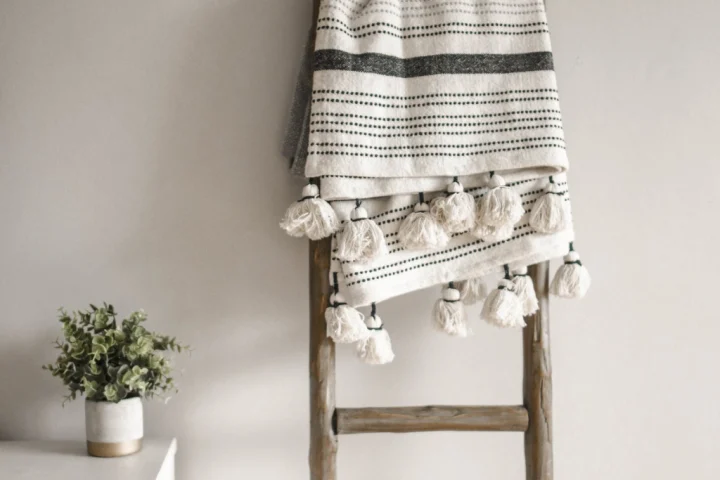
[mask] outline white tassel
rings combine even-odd
[[[436,301],[433,311],[433,316],[435,327],[453,336],[462,337],[467,337],[470,332],[467,323],[467,315],[463,304],[461,301],[461,294],[451,283],[449,287],[443,290],[442,294],[442,298]]]
[[[470,193],[465,193],[462,185],[458,182],[457,177],[447,186],[447,195],[437,197],[431,201],[431,213],[444,228],[449,233],[459,233],[471,230],[475,226],[476,208],[476,202],[474,197]]]
[[[479,277],[467,280],[455,282],[454,283],[457,289],[460,293],[460,299],[467,305],[471,305],[485,300],[488,294],[486,285]]]
[[[424,201],[422,193],[420,196],[420,202],[415,205],[414,212],[409,214],[400,225],[398,233],[398,240],[403,247],[409,250],[438,249],[446,246],[449,241],[448,234],[432,214],[430,214],[428,205]]]
[[[545,193],[535,201],[529,216],[529,224],[537,232],[550,234],[559,232],[569,228],[571,221],[571,217],[568,202],[565,201],[565,195],[560,186],[554,183],[551,175],[550,182]]]
[[[335,212],[328,202],[319,197],[319,190],[316,185],[308,184],[303,188],[302,199],[292,204],[287,210],[280,224],[281,228],[287,232],[290,236],[297,237],[307,236],[310,240],[317,240],[328,237],[337,231],[340,226],[340,222]]]
[[[364,321],[364,315],[360,312],[347,304],[341,294],[336,293],[331,296],[330,305],[325,311],[325,318],[327,326],[327,336],[331,338],[337,343],[353,343],[364,339],[368,337],[369,333]]]
[[[507,187],[504,179],[499,175],[494,175],[491,171],[491,176],[489,182],[489,189],[485,194],[478,202],[477,223],[482,225],[500,228],[503,227],[514,226],[520,219],[524,213],[520,196],[514,189]]]
[[[526,316],[533,314],[538,310],[539,305],[533,282],[528,273],[527,267],[521,267],[513,272],[514,275],[512,280],[515,286],[515,292],[521,302],[523,315]]]
[[[391,341],[388,333],[384,328],[382,321],[379,316],[375,314],[375,306],[373,303],[373,312],[370,317],[366,320],[367,329],[369,330],[369,336],[357,344],[357,353],[360,359],[369,364],[376,365],[386,364],[392,362],[395,356],[392,347]]]
[[[503,225],[499,227],[489,226],[477,223],[475,229],[470,233],[475,237],[489,243],[494,243],[510,239],[514,233],[514,225],[510,224]]]
[[[491,324],[501,327],[522,327],[526,326],[522,313],[522,306],[520,300],[514,291],[514,283],[508,278],[506,273],[506,278],[500,281],[498,288],[490,293],[483,306],[481,313],[481,318]]]
[[[561,298],[581,298],[585,296],[591,284],[591,277],[586,267],[582,265],[579,254],[574,251],[571,242],[570,252],[564,258],[564,264],[557,271],[550,286],[550,293]]]
[[[372,220],[368,218],[368,214],[366,210],[358,205],[351,213],[351,219],[346,224],[342,233],[338,235],[337,242],[337,257],[341,260],[352,262],[366,262],[388,253],[384,234],[378,225]]]

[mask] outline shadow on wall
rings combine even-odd
[[[169,122],[158,127],[154,164],[146,166],[152,180],[143,194],[145,207],[134,234],[118,252],[126,282],[155,295],[147,300],[166,317],[166,328],[194,347],[192,358],[179,360],[189,373],[180,379],[181,396],[167,406],[148,405],[148,429],[166,432],[178,431],[183,441],[216,440],[243,442],[261,434],[271,434],[272,427],[253,410],[259,399],[278,398],[278,406],[300,420],[306,408],[306,397],[297,395],[298,385],[304,386],[306,355],[306,243],[288,238],[278,228],[279,217],[298,191],[279,152],[297,62],[288,62],[286,58],[300,55],[302,48],[295,37],[298,22],[280,10],[288,10],[286,2],[243,2],[196,12],[183,43],[175,45],[177,62],[167,79],[166,105]],[[270,36],[267,27],[282,19],[290,25],[274,25]],[[275,435],[287,431],[287,426],[279,427]],[[226,412],[238,412],[229,419]]]
[[[15,435],[7,433],[19,430],[41,432],[47,424],[52,425],[66,432],[66,436],[75,436],[81,439],[84,434],[84,425],[75,421],[74,410],[82,409],[82,402],[72,402],[65,405],[69,415],[56,416],[54,413],[63,400],[59,379],[51,379],[50,373],[41,369],[43,356],[37,352],[49,352],[57,335],[57,330],[41,336],[14,342],[0,352],[0,383],[3,387],[0,399],[4,402],[10,398],[22,399],[16,403],[11,401],[5,405],[17,405],[23,408],[16,408],[13,415],[0,424],[0,441],[16,439]],[[26,381],[26,377],[36,377],[40,381]]]
[[[192,358],[178,358],[178,366],[188,373],[177,380],[183,392],[166,406],[148,402],[146,431],[177,435],[185,452],[180,460],[189,468],[208,470],[207,459],[198,463],[193,447],[207,440],[252,445],[257,439],[282,433],[285,441],[292,441],[304,451],[299,460],[304,463],[306,396],[297,394],[306,390],[307,306],[307,244],[284,236],[277,224],[284,210],[300,191],[279,152],[311,3],[274,0],[249,2],[186,2],[164,7],[174,19],[162,22],[156,33],[158,42],[146,48],[158,50],[140,57],[159,59],[143,73],[159,94],[147,108],[161,108],[165,111],[133,112],[154,131],[143,161],[129,157],[122,169],[135,169],[142,181],[124,188],[125,196],[143,206],[136,218],[107,219],[126,224],[126,237],[114,239],[101,273],[111,278],[110,285],[120,286],[107,294],[133,300],[120,313],[143,306],[149,314],[151,329],[173,334],[194,348]],[[82,438],[82,401],[72,403],[61,421],[37,416],[52,402],[60,403],[62,391],[56,380],[42,379],[16,386],[12,397],[26,406],[26,416],[8,432],[42,432],[48,423],[68,421],[68,428],[54,430]],[[59,328],[49,321],[41,328],[48,334],[0,353],[0,379],[5,386],[15,384],[11,364],[38,364],[38,352],[47,352]],[[261,406],[264,412],[278,411],[270,423],[257,412]],[[233,458],[225,460],[226,466],[239,467]],[[150,28],[146,22],[138,22],[138,29]],[[151,8],[153,15],[164,16],[157,8]],[[144,30],[132,34],[153,36]]]

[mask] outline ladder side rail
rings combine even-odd
[[[552,376],[550,346],[549,311],[549,261],[530,266],[529,273],[534,283],[539,303],[539,311],[526,319],[527,325],[523,331],[523,400],[529,416],[529,424],[524,439],[527,480],[552,480],[553,476],[552,408]]]

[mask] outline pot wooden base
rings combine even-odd
[[[119,457],[129,455],[137,452],[142,449],[142,438],[139,439],[114,443],[107,443],[87,441],[87,451],[90,456],[99,457]]]

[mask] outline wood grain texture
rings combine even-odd
[[[335,410],[335,343],[327,336],[324,312],[328,304],[330,291],[329,278],[331,247],[331,240],[330,238],[310,243],[310,340],[309,363],[310,389],[310,438],[309,463],[312,480],[336,480],[336,464],[337,442],[333,426],[333,418]]]
[[[311,480],[336,480],[337,438],[334,431],[335,397],[336,386],[335,379],[335,343],[328,337],[324,313],[329,303],[330,285],[331,237],[322,240],[309,242],[310,323],[309,360],[310,394],[310,434],[309,463]],[[314,45],[320,5],[320,0],[313,0],[312,22],[310,44]]]
[[[337,434],[376,433],[398,433],[440,431],[525,431],[528,425],[528,412],[523,406],[423,406],[417,407],[355,408],[341,408],[337,410]]]
[[[526,480],[553,480],[552,418],[552,376],[550,352],[549,309],[548,289],[549,283],[549,262],[544,262],[530,267],[529,273],[534,282],[537,296],[539,300],[539,309],[536,314],[526,319],[527,325],[523,333],[523,354],[524,360],[523,389],[524,404],[528,411],[529,423],[525,436]]]

